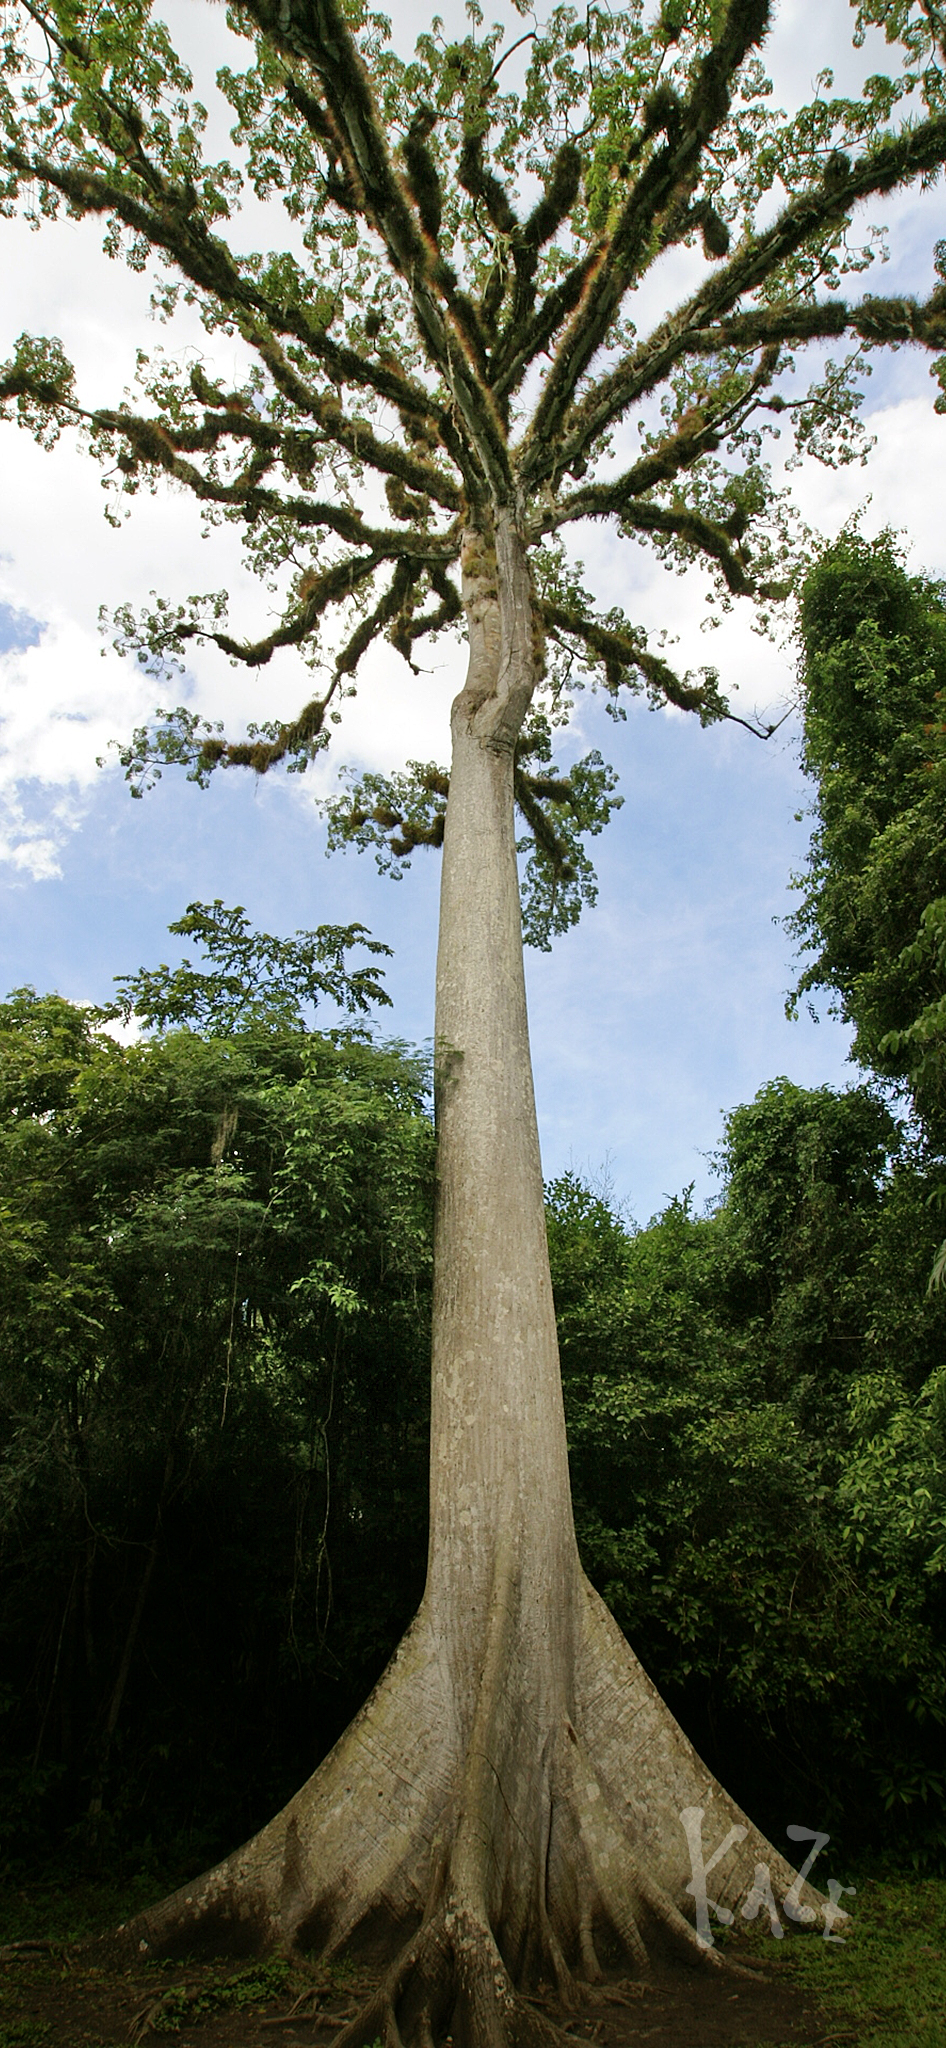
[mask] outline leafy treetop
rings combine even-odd
[[[382,970],[372,964],[349,968],[345,956],[353,947],[363,947],[371,956],[390,956],[391,948],[369,936],[363,926],[322,926],[288,940],[252,930],[242,905],[228,908],[217,898],[212,904],[190,903],[184,915],[168,927],[172,933],[189,937],[203,952],[204,968],[184,963],[118,976],[119,998],[96,1013],[103,1018],[136,1019],[149,1029],[161,1031],[176,1027],[225,1035],[258,1027],[286,1031],[304,1030],[308,1014],[324,997],[350,1013],[365,1013],[371,1003],[390,1006],[391,999],[381,985]]]
[[[455,629],[464,608],[458,569],[465,532],[489,550],[494,512],[511,507],[529,551],[545,676],[519,741],[517,795],[531,851],[527,933],[540,944],[576,917],[595,887],[579,838],[601,828],[614,804],[612,773],[592,754],[567,776],[551,770],[552,737],[582,680],[601,686],[617,716],[626,690],[697,712],[704,723],[730,715],[713,669],[680,677],[622,607],[600,610],[564,544],[570,526],[607,520],[623,540],[648,541],[671,568],[704,563],[720,603],[749,597],[764,619],[791,587],[803,541],[766,459],[766,441],[787,426],[797,446],[832,464],[858,455],[858,392],[873,349],[910,343],[929,349],[945,393],[946,254],[926,299],[860,295],[846,284],[871,261],[872,242],[851,229],[858,205],[917,180],[935,180],[945,159],[944,16],[936,0],[862,0],[855,37],[881,27],[900,67],[868,78],[859,97],[835,97],[826,72],[811,103],[788,116],[774,110],[761,57],[771,0],[636,0],[617,10],[558,5],[527,31],[514,19],[487,27],[476,0],[456,38],[435,17],[407,61],[392,50],[387,22],[359,0],[235,0],[227,22],[251,46],[247,67],[217,74],[234,119],[232,160],[205,153],[206,112],[151,0],[12,0],[2,12],[2,203],[33,218],[101,216],[107,253],[155,272],[154,302],[162,317],[194,305],[209,337],[237,341],[244,372],[232,388],[199,358],[140,353],[137,392],[109,408],[86,408],[59,341],[22,335],[0,376],[0,401],[46,446],[69,424],[83,428],[118,502],[165,479],[197,498],[207,522],[238,525],[251,567],[279,594],[279,620],[256,640],[233,633],[222,592],[116,615],[116,643],[156,674],[181,664],[190,641],[211,640],[235,661],[262,669],[280,648],[297,648],[315,679],[296,719],[266,718],[237,740],[183,708],[161,714],[121,754],[133,790],[175,761],[201,784],[219,765],[302,768],[323,747],[368,647],[384,636],[413,667],[421,643]],[[442,835],[446,775],[419,765],[399,785],[356,784],[332,808],[332,828],[398,863]],[[638,330],[638,292],[662,255],[680,246],[706,258],[681,302]],[[282,250],[243,251],[228,229],[245,191],[281,203],[289,220]],[[806,387],[797,352],[815,342],[840,348]]]

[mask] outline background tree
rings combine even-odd
[[[429,1572],[419,1617],[373,1698],[309,1786],[244,1850],[138,1925],[139,1938],[163,1944],[204,1930],[341,1947],[361,1930],[386,1931],[396,1955],[377,2000],[345,2038],[440,2032],[479,2042],[547,2039],[545,2024],[512,1990],[545,1971],[565,1995],[597,1970],[601,1938],[641,1961],[648,1927],[694,1946],[678,1905],[690,1872],[679,1809],[701,1802],[721,1829],[746,1826],[681,1737],[580,1572],[574,1539],[525,1014],[514,804],[529,828],[525,928],[540,941],[572,919],[593,886],[578,841],[604,824],[612,801],[608,770],[593,756],[566,776],[551,767],[551,740],[576,672],[717,718],[727,714],[714,674],[677,678],[621,610],[598,614],[561,542],[570,524],[605,518],[675,562],[706,561],[722,603],[739,594],[768,607],[787,591],[796,560],[789,517],[763,462],[763,433],[779,415],[823,458],[849,452],[861,353],[889,341],[943,347],[945,288],[922,300],[843,297],[840,279],[865,261],[847,232],[858,203],[939,170],[946,156],[940,17],[869,8],[903,58],[896,77],[871,77],[860,100],[818,100],[788,120],[769,112],[758,51],[770,17],[766,0],[579,15],[560,7],[530,36],[520,92],[504,91],[502,27],[451,42],[425,35],[409,64],[393,56],[381,20],[333,0],[244,0],[230,19],[255,45],[248,71],[222,73],[246,170],[204,161],[191,82],[150,10],[23,1],[6,15],[3,154],[10,202],[105,217],[108,247],[168,267],[157,294],[169,314],[181,294],[198,302],[208,332],[239,333],[248,368],[239,388],[160,356],[141,365],[142,401],[85,413],[59,344],[23,336],[0,381],[0,394],[43,439],[82,421],[120,492],[166,477],[244,529],[251,563],[289,590],[279,625],[251,643],[230,633],[222,595],[119,618],[119,643],[160,666],[201,635],[253,667],[294,645],[325,670],[299,717],[232,739],[179,710],[137,736],[124,761],[135,787],[168,760],[202,780],[221,765],[302,765],[321,745],[365,649],[382,633],[410,659],[423,636],[465,625],[470,666],[453,708],[451,771],[423,765],[389,792],[356,786],[334,818],[337,832],[384,839],[383,858],[401,861],[419,843],[444,844],[437,1008],[438,1138]],[[260,194],[281,193],[305,252],[236,256],[222,231],[244,174]],[[709,268],[688,297],[640,337],[631,322],[635,291],[665,250],[700,240]],[[794,348],[841,337],[852,355],[805,392],[794,382]],[[737,1898],[768,1846],[747,1827],[720,1896]]]
[[[900,545],[890,533],[871,544],[853,529],[823,555],[806,580],[801,608],[804,765],[816,784],[815,825],[807,871],[797,879],[803,898],[790,926],[810,958],[793,999],[818,988],[830,990],[842,1016],[854,1026],[853,1054],[862,1064],[908,1090],[930,1142],[940,1153],[946,1140],[946,760],[942,706],[946,687],[946,587],[924,576],[908,574]]]
[[[572,1178],[550,1189],[550,1248],[559,1326],[576,1522],[584,1565],[699,1749],[778,1839],[790,1813],[818,1814],[841,1851],[899,1852],[938,1870],[946,1854],[946,1783],[941,1769],[946,1628],[946,1481],[942,1298],[925,1292],[937,1228],[922,1162],[879,1098],[865,1089],[804,1091],[782,1079],[730,1114],[720,1155],[722,1198],[711,1214],[693,1216],[685,1195],[638,1231]]]
[[[422,1072],[397,1049],[302,1031],[292,1003],[293,943],[282,941],[283,986],[243,983],[241,1017],[225,987],[212,1025],[214,970],[166,969],[121,978],[138,1002],[179,1011],[170,1031],[123,1049],[62,1000],[19,994],[0,1013],[4,1090],[0,1120],[0,1641],[4,1674],[0,1830],[15,1882],[44,1866],[185,1869],[256,1827],[335,1740],[389,1657],[421,1594],[425,1561],[432,1146]],[[577,1532],[584,1565],[698,1749],[777,1840],[800,1812],[831,1829],[834,1852],[907,1853],[924,1868],[941,1868],[946,1846],[941,1768],[946,1507],[942,1346],[946,1302],[924,1289],[936,1231],[922,1161],[876,1097],[772,1083],[726,1121],[722,1199],[712,1214],[693,1216],[685,1194],[639,1231],[571,1176],[550,1189],[548,1219]],[[181,924],[233,949],[240,915],[194,905]],[[276,943],[253,934],[245,953],[271,960]]]
[[[207,937],[207,966],[126,977],[139,1016],[174,1013],[174,1028],[123,1048],[65,1000],[21,990],[0,1008],[0,1417],[0,1606],[6,1747],[0,1794],[8,1855],[72,1830],[108,1857],[151,1836],[163,1854],[178,1833],[217,1848],[261,1819],[340,1732],[409,1620],[423,1585],[432,1142],[424,1064],[344,1030],[328,1035],[303,1030],[298,996],[312,1006],[312,950],[339,932],[277,942],[247,933],[240,913],[194,904],[178,927]],[[238,948],[244,964],[238,1015],[227,971]],[[365,977],[354,968],[347,992],[353,1008],[365,1002]],[[334,967],[332,994],[347,993]]]

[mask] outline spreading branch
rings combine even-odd
[[[856,166],[829,167],[817,185],[790,202],[766,232],[746,238],[731,258],[648,339],[594,383],[571,412],[558,443],[537,412],[522,463],[523,477],[536,489],[555,465],[564,470],[585,455],[612,425],[666,380],[676,364],[687,356],[695,339],[730,314],[740,299],[768,285],[800,250],[847,217],[857,202],[939,169],[946,158],[946,115],[937,115],[875,145]],[[804,340],[804,303],[795,308],[793,291],[789,306],[775,304],[746,317],[759,320],[764,341],[778,340],[777,326],[770,335],[764,332],[766,319],[798,319]],[[922,338],[898,334],[894,339]]]
[[[289,57],[306,63],[319,81],[328,115],[342,151],[349,179],[367,224],[381,236],[393,269],[409,287],[418,329],[433,365],[444,379],[473,444],[492,494],[498,502],[510,502],[513,484],[502,426],[473,356],[463,320],[444,303],[453,286],[449,275],[438,275],[426,234],[391,159],[386,135],[361,55],[338,0],[243,0],[246,10]]]
[[[750,351],[762,346],[797,346],[812,341],[838,339],[851,334],[873,345],[919,344],[931,350],[946,347],[946,286],[940,286],[924,302],[908,297],[882,297],[870,294],[854,304],[839,298],[807,304],[764,307],[688,332],[687,353],[694,356],[721,354],[728,351]]]
[[[697,67],[688,99],[681,105],[667,99],[664,120],[668,140],[654,153],[637,179],[602,250],[600,262],[588,280],[584,296],[557,349],[529,430],[532,449],[552,442],[560,432],[580,380],[608,334],[626,292],[655,254],[686,229],[686,206],[701,173],[702,152],[729,112],[733,82],[749,50],[762,41],[769,20],[771,0],[731,0],[718,38]]]
[[[911,343],[940,354],[934,369],[946,388],[946,256],[936,256],[941,284],[926,297],[843,296],[832,287],[868,256],[845,242],[851,215],[863,201],[939,174],[946,151],[936,9],[907,25],[901,77],[869,80],[861,100],[819,101],[788,120],[766,107],[757,50],[769,24],[770,0],[729,0],[645,27],[637,11],[559,17],[525,35],[521,93],[501,90],[501,27],[453,42],[424,34],[409,65],[384,44],[380,19],[335,0],[238,0],[230,25],[256,47],[246,71],[221,71],[243,167],[203,160],[204,111],[147,0],[124,13],[56,0],[12,0],[3,18],[3,204],[104,221],[108,253],[161,264],[157,309],[195,302],[208,335],[231,335],[250,364],[240,389],[199,364],[141,360],[142,399],[88,408],[58,341],[24,336],[0,374],[0,407],[48,447],[68,425],[80,427],[112,486],[129,494],[160,479],[179,487],[208,519],[238,526],[250,568],[288,596],[264,635],[234,633],[223,596],[117,615],[118,644],[156,675],[202,639],[251,669],[293,650],[321,673],[299,716],[229,736],[185,710],[162,714],[122,754],[133,788],[173,761],[202,781],[219,765],[301,767],[319,749],[368,649],[381,637],[413,667],[419,643],[467,620],[486,648],[498,619],[502,739],[514,748],[531,925],[542,944],[593,887],[583,843],[608,809],[604,764],[558,772],[543,721],[565,722],[573,688],[589,677],[613,700],[636,690],[712,722],[732,716],[713,670],[679,676],[618,609],[601,616],[558,537],[581,520],[605,521],[678,565],[694,557],[712,565],[718,598],[752,600],[763,619],[789,586],[798,539],[762,454],[777,417],[821,461],[851,459],[864,358],[873,348]],[[630,330],[637,288],[667,248],[701,240],[708,267],[698,287],[649,333]],[[422,785],[372,800],[358,829],[383,834],[389,854],[439,840],[445,791]],[[293,249],[236,254],[225,225],[246,177],[262,201],[280,197],[295,224]],[[848,335],[848,359],[804,391],[793,351]],[[763,229],[756,224],[778,166],[792,195]],[[457,572],[464,532],[487,569],[461,593]],[[615,431],[644,413],[638,458],[622,458]],[[500,730],[484,698],[482,731]]]
[[[433,430],[454,455],[460,451],[449,410],[405,372],[385,361],[340,345],[330,335],[316,311],[297,298],[278,300],[234,258],[222,239],[210,233],[198,210],[195,190],[175,184],[149,162],[145,182],[152,199],[149,205],[133,188],[86,165],[60,162],[38,153],[28,155],[13,143],[0,149],[0,160],[24,185],[46,187],[61,194],[78,217],[102,215],[119,221],[152,250],[164,252],[185,279],[241,321],[247,341],[262,352],[271,336],[283,334],[301,344],[334,385],[366,389]]]

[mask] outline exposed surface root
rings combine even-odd
[[[654,1691],[596,1595],[577,1573],[568,1624],[554,1645],[532,1637],[522,1572],[511,1544],[500,1544],[480,1642],[472,1701],[456,1680],[456,1645],[444,1647],[424,1609],[368,1704],[312,1780],[260,1835],[215,1870],[134,1922],[122,1937],[139,1957],[170,1953],[266,1951],[351,1958],[382,1974],[377,1989],[337,2035],[337,2048],[435,2048],[449,2038],[455,2048],[546,2048],[563,2039],[542,1993],[567,2013],[607,1995],[617,1973],[646,1981],[652,1957],[740,1977],[743,1973],[697,1933],[685,1812],[705,1814],[707,1866],[723,1918],[748,1894],[761,1861],[785,1894],[793,1875],[707,1771]]]
[[[503,1754],[501,1696],[493,1687],[493,1657],[488,1655],[458,1800],[453,1842],[437,1860],[426,1916],[402,1946],[364,2007],[342,2027],[332,2048],[434,2048],[448,2037],[454,2048],[550,2048],[567,2038],[548,2011],[549,2000],[528,1995],[547,1984],[565,2012],[621,1994],[605,1984],[606,1972],[618,1965],[641,1979],[649,1976],[651,1947],[697,1967],[741,1975],[714,1950],[704,1947],[676,1904],[638,1864],[569,1719],[547,1739],[530,1798],[516,1809],[515,1783]],[[490,1650],[502,1658],[506,1624],[498,1614]]]
[[[514,1991],[489,1925],[466,1909],[448,1905],[407,1944],[364,2009],[339,2032],[331,2048],[366,2048],[379,2038],[386,2048],[433,2048],[448,2032],[455,2048],[555,2048],[566,2036],[533,2002]]]

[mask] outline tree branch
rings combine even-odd
[[[380,440],[366,422],[355,422],[346,416],[335,393],[315,391],[289,359],[274,337],[257,328],[251,339],[278,389],[298,408],[316,419],[324,434],[360,462],[366,462],[383,474],[399,477],[411,490],[422,492],[450,510],[459,510],[463,501],[460,489],[440,468],[395,443]],[[457,446],[462,474],[464,464],[462,447]]]
[[[438,266],[391,160],[365,66],[339,0],[241,0],[276,48],[309,65],[321,84],[328,115],[339,138],[348,174],[366,219],[383,240],[393,267],[409,286],[420,335],[432,365],[444,379],[464,421],[496,503],[511,501],[512,485],[504,435],[461,318],[449,311],[449,298],[457,283],[448,266]]]
[[[649,651],[644,633],[628,627],[617,628],[550,600],[536,598],[536,604],[549,634],[580,642],[594,665],[603,669],[605,686],[612,697],[616,697],[621,687],[639,688],[632,678],[639,674],[654,702],[665,701],[687,711],[697,712],[703,724],[717,722],[728,715],[728,706],[719,693],[717,680],[711,672],[700,686],[679,677],[661,657]]]
[[[493,354],[491,381],[496,398],[503,399],[516,390],[529,366],[548,346],[564,322],[580,303],[588,290],[601,263],[603,245],[599,243],[586,252],[551,290],[529,317],[505,328]]]
[[[725,697],[720,694],[717,672],[707,668],[699,685],[677,675],[662,658],[648,651],[644,634],[626,626],[618,628],[546,600],[537,600],[537,605],[551,638],[581,641],[593,665],[603,669],[605,688],[614,700],[622,687],[640,688],[633,679],[636,671],[643,679],[652,704],[667,702],[682,710],[697,713],[703,727],[720,722],[735,722],[759,739],[770,739],[791,713],[791,707],[778,718],[767,722],[744,718],[732,712]]]
[[[440,604],[426,613],[405,615],[390,634],[392,645],[413,668],[413,648],[417,640],[444,630],[461,616],[463,607],[460,592],[446,573],[428,567],[428,577],[434,590],[441,600]]]
[[[108,213],[172,259],[185,278],[249,322],[245,337],[255,347],[266,332],[256,326],[260,317],[272,334],[291,334],[324,369],[332,382],[367,389],[417,420],[433,426],[455,461],[462,452],[447,408],[402,371],[334,342],[303,304],[278,304],[237,263],[224,242],[210,233],[195,211],[196,195],[170,183],[140,151],[133,167],[148,185],[153,199],[150,206],[102,173],[77,164],[63,165],[42,157],[27,157],[13,145],[0,148],[0,161],[24,179],[47,185],[60,192],[80,215]]]
[[[225,633],[182,622],[175,631],[174,638],[181,641],[196,638],[209,639],[231,658],[251,667],[266,666],[277,648],[301,644],[311,633],[330,606],[352,596],[363,584],[371,579],[387,557],[376,553],[360,558],[349,557],[326,570],[303,580],[303,602],[293,617],[284,620],[272,632],[256,642],[237,641]],[[336,682],[340,672],[336,664]]]
[[[362,621],[336,659],[333,688],[343,677],[354,675],[363,656],[384,627],[391,624],[405,608],[421,573],[420,565],[413,560],[403,560],[397,564],[389,587],[372,613]],[[397,638],[392,636],[393,643],[401,651]]]
[[[595,383],[570,413],[556,446],[547,434],[541,440],[533,426],[522,466],[525,483],[532,489],[556,466],[567,469],[573,460],[582,456],[630,406],[656,387],[693,345],[694,336],[709,333],[712,323],[722,322],[743,295],[756,290],[816,232],[845,217],[858,201],[941,166],[946,158],[946,115],[937,115],[875,146],[854,168],[828,167],[818,186],[790,202],[766,232],[745,242],[658,331]],[[783,308],[765,308],[742,317],[763,322],[778,317]]]
[[[571,211],[580,190],[582,159],[576,144],[567,142],[558,150],[546,181],[544,194],[522,226],[514,217],[509,233],[515,282],[509,313],[492,357],[490,382],[495,393],[506,396],[514,385],[513,366],[523,369],[540,347],[556,328],[535,320],[536,278],[541,248],[551,239]],[[580,296],[581,285],[576,274],[584,269],[580,264],[569,273],[572,283],[565,279],[557,292],[550,293],[546,305],[558,325]],[[501,302],[501,294],[496,294],[496,310]]]
[[[417,528],[376,529],[367,525],[360,509],[350,509],[339,502],[287,496],[258,482],[261,467],[270,468],[280,453],[281,435],[274,447],[271,434],[264,431],[255,468],[251,463],[243,477],[228,485],[207,476],[180,453],[179,440],[203,446],[196,434],[179,434],[161,422],[121,411],[88,412],[76,404],[66,408],[97,432],[122,436],[134,452],[135,462],[162,469],[200,501],[238,509],[251,521],[261,514],[281,519],[305,530],[326,528],[356,547],[371,549],[375,562],[409,556],[445,565],[456,559],[458,540],[454,527],[443,536]],[[21,376],[14,386],[8,378],[0,388],[0,396],[18,394],[28,386]],[[45,387],[39,384],[36,391],[45,397]],[[132,466],[120,460],[127,474]]]
[[[360,623],[336,659],[329,687],[323,696],[310,699],[294,721],[253,730],[247,742],[230,742],[186,710],[162,715],[172,722],[156,740],[148,727],[137,730],[132,745],[119,751],[128,781],[139,781],[154,758],[191,762],[193,777],[203,783],[218,766],[248,766],[261,775],[288,757],[309,756],[322,744],[325,715],[344,678],[352,675],[379,631],[402,610],[421,572],[419,564],[399,562],[389,585],[371,614]],[[254,668],[266,665],[278,648],[302,642],[331,603],[350,595],[382,565],[378,557],[356,564],[339,564],[311,582],[301,610],[258,643],[239,642],[227,634],[178,618],[169,637],[177,645],[195,638],[209,640],[232,658]],[[126,630],[116,645],[123,652],[140,637],[129,630],[130,621],[126,619]],[[195,743],[195,736],[203,723],[203,737]]]
[[[698,66],[687,102],[681,106],[670,94],[661,125],[667,129],[667,143],[653,153],[624,204],[595,271],[591,274],[579,307],[557,350],[529,431],[527,448],[540,451],[559,435],[579,382],[595,353],[605,340],[623,298],[645,255],[652,256],[655,226],[663,219],[662,240],[674,239],[672,222],[686,207],[700,173],[703,148],[729,112],[733,81],[749,50],[762,40],[769,21],[770,0],[731,0],[720,34]],[[526,455],[526,467],[530,485],[537,471]]]
[[[539,800],[542,795],[556,802],[567,802],[570,794],[567,784],[556,778],[532,778],[517,766],[514,772],[514,791],[516,803],[532,834],[536,845],[562,880],[571,880],[574,872],[569,857],[569,849],[565,841],[556,831]]]
[[[704,403],[692,407],[678,430],[618,478],[591,484],[561,499],[542,517],[541,531],[548,532],[577,519],[615,516],[641,532],[661,533],[679,538],[718,562],[729,589],[735,594],[754,594],[756,586],[741,550],[734,543],[736,536],[723,525],[683,505],[666,506],[647,498],[646,493],[668,482],[717,447],[724,433],[743,423],[757,401],[759,391],[770,382],[777,364],[777,349],[769,347],[739,395],[714,412],[712,394],[704,394]]]
[[[946,347],[946,286],[940,286],[925,302],[910,298],[888,298],[872,295],[852,304],[839,299],[806,304],[765,307],[689,332],[686,347],[687,355],[714,354],[729,350],[750,350],[762,345],[802,344],[812,340],[840,338],[851,333],[872,344],[913,342],[932,350]]]
[[[618,513],[623,524],[643,533],[656,533],[679,539],[718,563],[730,592],[739,595],[753,595],[757,586],[745,563],[734,547],[732,539],[721,525],[685,507],[667,507],[651,501],[622,503],[618,500],[569,513],[570,517],[595,517]],[[588,493],[577,493],[569,503],[575,505],[580,498],[594,499],[598,494],[594,486]],[[607,486],[602,486],[600,495],[605,501],[609,494]]]

